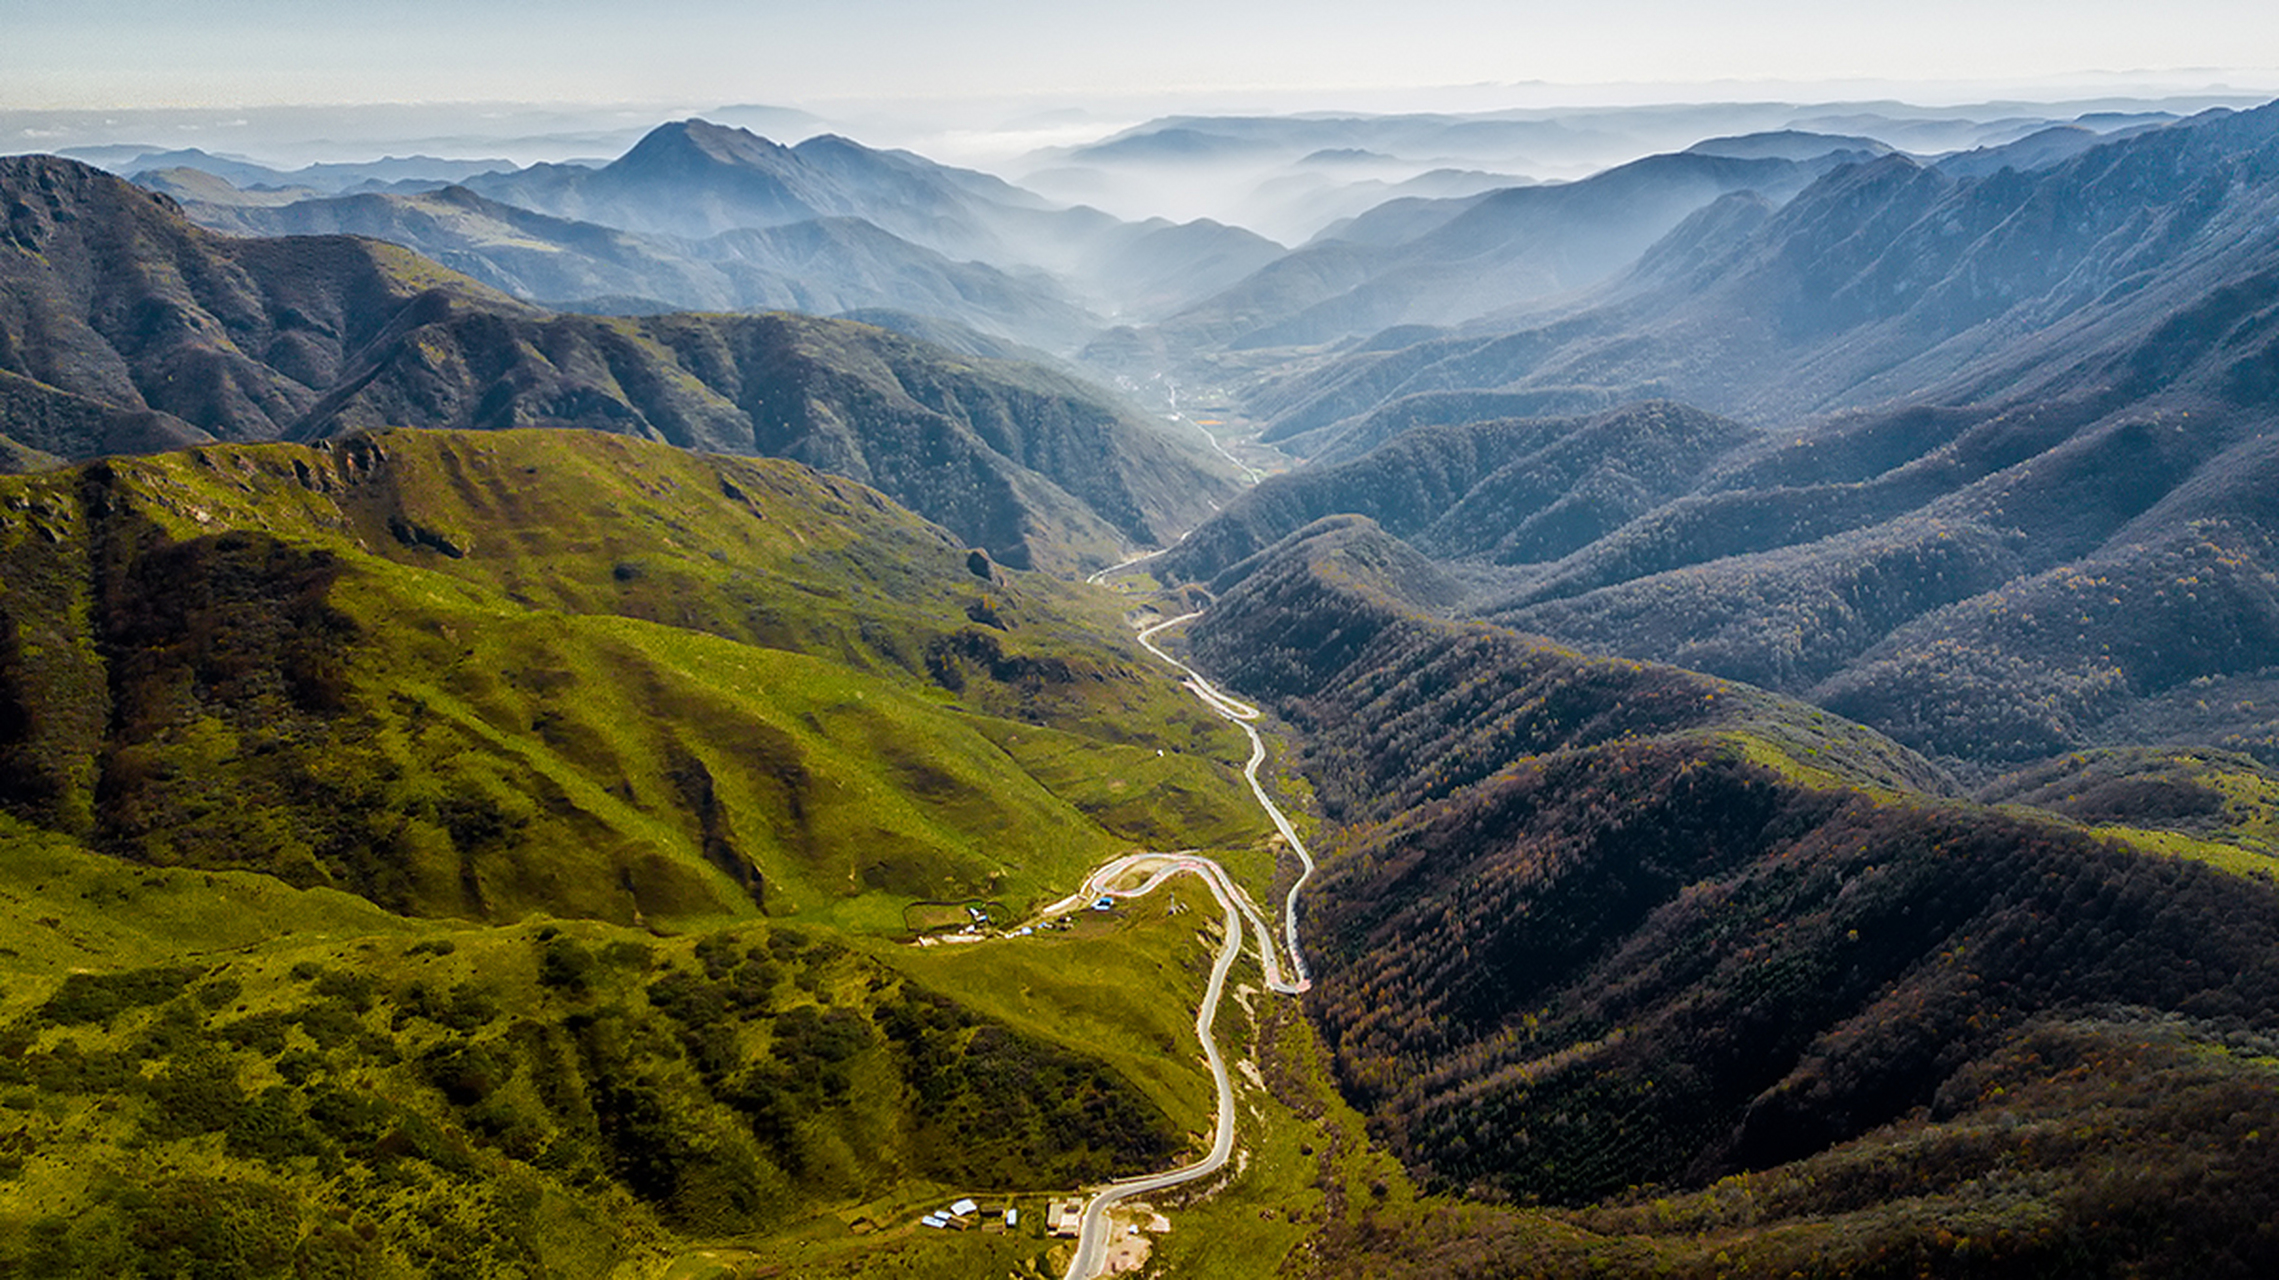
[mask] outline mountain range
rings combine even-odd
[[[1322,463],[1261,486],[1193,536],[1167,563],[1204,580],[1323,515],[1365,513],[1440,560],[1473,564],[1464,610],[1584,646],[1673,662],[1805,696],[1937,755],[1990,767],[2144,737],[2270,753],[2273,730],[2254,708],[2279,632],[2270,585],[2268,386],[2278,353],[2267,295],[2279,112],[2217,114],[2111,141],[2034,171],[1958,178],[1894,155],[1836,169],[1777,209],[1756,195],[1729,196],[1674,232],[1620,280],[1533,328],[1355,352],[1252,401],[1284,407],[1268,431]],[[1614,403],[1646,392],[1732,412],[1731,419],[1672,404],[1575,418],[1503,418]]]
[[[951,319],[1035,348],[1053,346],[1099,322],[1047,281],[1018,277],[978,263],[961,263],[904,241],[859,218],[838,217],[728,231],[696,242],[642,234],[535,214],[455,186],[416,195],[358,195],[255,207],[189,199],[183,211],[202,226],[230,234],[260,236],[354,234],[399,244],[510,295],[567,309],[612,312],[792,310],[827,316],[870,308],[904,309]]]
[[[65,458],[206,440],[320,439],[369,426],[586,426],[663,439],[688,447],[801,457],[888,489],[1009,563],[1107,564],[1126,543],[1150,544],[1200,519],[1232,487],[1221,462],[1063,375],[1033,366],[968,361],[868,326],[785,316],[601,318],[543,313],[389,244],[346,236],[228,239],[192,227],[168,202],[71,162],[25,158],[0,169],[11,210],[5,313],[0,313],[0,376],[16,404],[9,434],[25,447]]]
[[[599,169],[554,165],[470,178],[467,185],[481,195],[539,212],[646,234],[703,240],[729,232],[778,227],[828,218],[858,218],[902,240],[960,262],[984,262],[1006,270],[1050,270],[1065,276],[1078,293],[1145,307],[1152,289],[1182,302],[1254,268],[1275,246],[1254,234],[1214,223],[1124,222],[1087,208],[1067,209],[985,173],[937,164],[910,153],[875,149],[829,134],[786,147],[741,129],[690,120],[658,127],[622,157]],[[1146,281],[1138,294],[1131,291],[1135,271]]]
[[[1806,185],[1817,172],[1843,162],[1851,153],[1833,151],[1808,161],[1683,154],[1650,157],[1571,184],[1510,188],[1431,207],[1401,206],[1402,232],[1384,233],[1377,214],[1364,214],[1225,291],[1163,322],[1172,339],[1241,348],[1311,345],[1362,336],[1404,324],[1447,325],[1586,286],[1624,267],[1698,209],[1722,196],[1744,191],[1778,201]]]
[[[541,165],[518,171],[471,177],[466,184],[480,193],[536,211],[633,230],[697,239],[739,228],[770,226],[834,216],[871,216],[884,230],[940,250],[968,253],[990,241],[991,230],[976,223],[985,212],[1047,209],[1046,203],[988,175],[934,164],[914,155],[874,150],[827,134],[787,147],[745,130],[693,119],[654,129],[625,155],[597,169],[576,165]]]
[[[1788,201],[1737,193],[1700,210],[1611,282],[1524,322],[1485,320],[1466,333],[1358,355],[1286,388],[1267,406],[1275,436],[1326,426],[1412,392],[1600,386],[1620,393],[1648,386],[1715,410],[1767,421],[1906,398],[1954,401],[2049,398],[2111,384],[2128,393],[2184,382],[2216,389],[2234,366],[2253,370],[2259,347],[2216,314],[2194,315],[2195,301],[2259,279],[2272,244],[2267,223],[2273,112],[2218,112],[1980,177],[1893,156],[1836,169]],[[2188,341],[2178,349],[2146,349],[2148,336],[2172,331]]]
[[[236,189],[260,196],[332,194],[384,189],[437,187],[482,174],[512,171],[520,167],[511,161],[497,158],[445,158],[428,155],[390,156],[367,162],[309,164],[293,170],[282,170],[238,157],[214,154],[198,148],[165,149],[128,145],[67,149],[63,154],[140,182],[148,174],[191,173],[216,177]]]
[[[1312,1007],[1344,1092],[1421,1178],[1485,1203],[1567,1205],[1547,1232],[1528,1210],[1480,1207],[1463,1221],[1342,1236],[1338,1274],[1560,1274],[1611,1255],[1622,1268],[1843,1275],[1898,1255],[1911,1268],[1991,1272],[2164,1270],[2193,1259],[2230,1269],[2264,1256],[2262,1153],[2247,1117],[2271,1114],[2265,1069],[2250,1065],[2279,1010],[2279,898],[2259,835],[2274,773],[2237,756],[2068,759],[2004,789],[2113,822],[2093,830],[2044,810],[1976,807],[1919,756],[1808,705],[1661,665],[1584,655],[1515,631],[1435,618],[1434,570],[1364,518],[1313,523],[1231,574],[1192,636],[1197,659],[1290,717],[1323,809],[1347,832],[1306,921],[1319,949]]]
[[[1034,151],[1008,171],[1030,189],[1066,202],[1091,204],[1129,217],[1172,212],[1239,223],[1293,245],[1381,200],[1402,195],[1462,195],[1503,187],[1579,180],[1643,157],[1684,151],[1740,157],[1804,159],[1829,149],[1828,140],[1863,139],[1870,151],[1897,149],[1926,159],[2004,147],[2051,128],[2103,133],[2168,122],[2183,112],[2247,99],[2223,98],[2157,102],[2114,100],[2052,104],[2001,102],[1933,109],[1893,102],[1808,105],[1776,102],[1541,108],[1438,113],[1247,115],[1173,115],[1151,119],[1093,142]],[[1497,179],[1459,190],[1384,190],[1388,184],[1428,186],[1432,175],[1459,179],[1466,174]]]
[[[658,127],[623,157],[606,165],[501,166],[439,180],[376,184],[336,194],[309,187],[242,189],[240,168],[198,160],[137,172],[137,183],[173,197],[202,226],[236,235],[363,234],[406,246],[526,301],[600,311],[795,309],[818,315],[883,307],[967,325],[1044,351],[1072,352],[1112,318],[1156,319],[1246,275],[1283,253],[1282,246],[1248,231],[1205,220],[1125,222],[1088,209],[1062,209],[998,179],[826,135],[787,148],[742,129],[691,120]]]
[[[1102,156],[1167,154],[1189,182],[1199,161],[1178,139],[1217,139],[1211,152],[1272,153],[1291,167],[1259,185],[1257,200],[1309,208],[1315,241],[1288,255],[1272,240],[1211,220],[1126,222],[1084,207],[1066,208],[992,176],[824,134],[787,147],[745,130],[694,119],[661,126],[608,165],[557,164],[476,172],[478,162],[331,197],[336,182],[287,190],[242,167],[193,155],[135,157],[184,164],[147,170],[140,180],[177,197],[207,226],[243,234],[355,229],[407,244],[530,301],[616,311],[789,305],[816,312],[882,307],[966,323],[1047,351],[1076,352],[1103,324],[1171,320],[1162,331],[1184,350],[1325,342],[1403,324],[1453,325],[1598,282],[1717,195],[1747,189],[1777,203],[1840,159],[1891,152],[1875,138],[1802,129],[1773,113],[1727,113],[1717,119],[1789,126],[1714,138],[1565,185],[1454,167],[1517,136],[1584,138],[1571,123],[1534,119],[1322,120],[1287,138],[1289,121],[1166,121],[1104,144]],[[2001,164],[2045,163],[2158,121],[2102,117],[1966,135],[1989,143],[1939,162],[1984,173]],[[1429,137],[1456,147],[1430,168],[1357,143],[1416,150]],[[493,204],[437,188],[457,179]],[[1621,114],[1625,130],[1671,128]],[[1304,141],[1349,143],[1289,150]]]

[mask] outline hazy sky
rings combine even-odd
[[[1119,6],[1050,0],[401,0],[0,0],[0,109],[208,106],[397,101],[752,101],[822,104],[843,98],[1126,95],[1162,90],[1360,89],[1525,81],[1709,84],[1715,97],[1747,96],[1750,81],[2020,84],[2084,72],[2157,73],[2137,80],[2179,86],[2279,87],[2279,25],[2267,0],[2068,0],[2064,3],[1940,0],[1840,5],[1821,0],[1556,0],[1151,0]]]

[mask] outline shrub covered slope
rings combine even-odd
[[[2046,810],[1978,807],[1914,754],[1811,707],[1674,669],[1579,655],[1495,627],[1439,621],[1420,610],[1412,554],[1364,521],[1317,524],[1221,580],[1228,589],[1193,634],[1196,655],[1236,686],[1267,696],[1309,737],[1307,771],[1340,831],[1306,915],[1317,958],[1313,1014],[1346,1094],[1426,1183],[1491,1199],[1569,1206],[1570,1237],[1523,1215],[1463,1245],[1426,1223],[1341,1243],[1356,1274],[1396,1268],[1565,1273],[1589,1255],[1709,1271],[1705,1239],[1771,1273],[2006,1267],[2115,1274],[2212,1262],[2245,1275],[2272,1261],[2255,1128],[2273,1114],[2267,1043],[2279,1028],[2279,887],[2261,828],[2262,778],[2251,762],[2083,763],[2084,779],[2023,778],[1998,794],[2052,802],[2147,775],[2233,797],[2151,830],[2090,829]],[[2110,806],[2075,801],[2080,819],[2112,823]],[[1626,1195],[1656,1186],[1653,1212]]]

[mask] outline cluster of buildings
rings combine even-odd
[[[936,1229],[1002,1231],[1017,1227],[1019,1222],[1018,1209],[1008,1206],[1001,1211],[985,1210],[972,1198],[961,1198],[944,1209],[933,1211],[920,1219],[921,1225]]]
[[[986,1232],[999,1232],[1017,1229],[1022,1221],[1019,1209],[1009,1206],[1003,1208],[985,1207],[972,1198],[961,1198],[944,1208],[927,1213],[919,1221],[922,1226],[940,1230],[980,1230]],[[1085,1201],[1081,1196],[1051,1199],[1042,1222],[1044,1233],[1057,1237],[1075,1238],[1080,1235]]]

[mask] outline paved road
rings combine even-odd
[[[1242,949],[1245,920],[1249,922],[1269,989],[1295,995],[1311,985],[1298,942],[1294,910],[1299,893],[1314,871],[1314,862],[1283,810],[1268,795],[1256,775],[1265,757],[1265,744],[1252,723],[1261,718],[1258,709],[1225,694],[1153,643],[1154,635],[1200,615],[1191,613],[1150,626],[1138,638],[1156,656],[1185,674],[1185,686],[1209,707],[1244,730],[1254,747],[1244,772],[1255,797],[1305,867],[1282,904],[1288,976],[1264,914],[1219,863],[1192,852],[1127,854],[1093,871],[1079,891],[1046,909],[1047,916],[1085,907],[1102,896],[1131,897],[1145,895],[1178,874],[1200,875],[1226,912],[1226,931],[1195,1024],[1214,1081],[1216,1118],[1212,1151],[1200,1161],[1169,1172],[1119,1181],[1097,1189],[1084,1209],[1077,1251],[1066,1273],[1067,1280],[1090,1280],[1102,1271],[1109,1242],[1109,1211],[1118,1202],[1216,1174],[1232,1155],[1235,1132],[1234,1097],[1227,1067],[1211,1032],[1227,975]],[[1115,888],[1136,872],[1146,875],[1136,887]]]
[[[1186,687],[1208,706],[1243,730],[1252,743],[1252,753],[1243,771],[1255,797],[1304,868],[1286,895],[1283,912],[1285,940],[1295,981],[1291,986],[1274,988],[1289,995],[1307,989],[1311,984],[1297,938],[1296,903],[1300,893],[1315,871],[1315,863],[1284,811],[1269,797],[1257,775],[1265,756],[1265,745],[1254,724],[1262,716],[1258,709],[1224,694],[1194,670],[1165,652],[1152,641],[1155,634],[1201,616],[1199,611],[1166,620],[1140,631],[1138,639],[1149,651],[1184,674]],[[1272,948],[1261,947],[1270,957]]]
[[[1250,466],[1227,450],[1217,436],[1206,427],[1177,409],[1177,384],[1166,381],[1166,388],[1171,409],[1170,418],[1175,421],[1183,421],[1194,427],[1220,456],[1244,473],[1246,483],[1254,486],[1266,478],[1266,473]],[[1178,543],[1176,539],[1171,545],[1138,555],[1088,575],[1086,582],[1097,586],[1112,575],[1167,553]],[[1159,650],[1157,655],[1170,659]]]
[[[1226,912],[1226,938],[1219,950],[1195,1024],[1214,1081],[1216,1122],[1212,1150],[1202,1160],[1172,1171],[1119,1181],[1097,1189],[1084,1209],[1077,1250],[1065,1275],[1071,1280],[1089,1280],[1101,1272],[1110,1240],[1108,1212],[1120,1201],[1206,1177],[1220,1170],[1231,1156],[1234,1140],[1234,1097],[1227,1067],[1213,1036],[1212,1027],[1223,993],[1226,976],[1243,948],[1243,914],[1224,871],[1215,862],[1186,855],[1152,855],[1173,857],[1174,863],[1159,870],[1140,887],[1118,896],[1137,896],[1150,891],[1176,874],[1201,873]]]
[[[1165,554],[1170,548],[1159,549],[1143,553],[1088,575],[1086,583],[1099,586],[1109,576]]]

